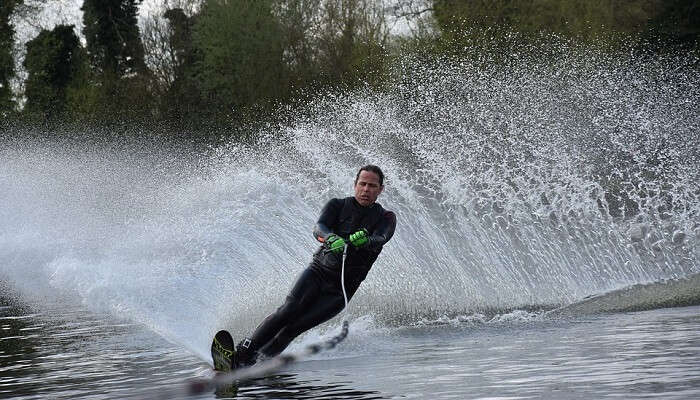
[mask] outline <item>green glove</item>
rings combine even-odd
[[[363,229],[360,230],[350,235],[349,240],[353,246],[357,247],[361,247],[366,245],[369,241],[369,234],[367,230],[363,228]]]
[[[328,249],[335,254],[342,253],[345,246],[345,240],[341,237],[331,233],[328,237],[325,242]]]

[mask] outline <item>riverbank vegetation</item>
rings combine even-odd
[[[0,113],[4,135],[17,126],[35,128],[47,134],[59,134],[76,126],[127,129],[123,126],[208,138],[246,135],[240,127],[280,118],[278,110],[302,104],[320,93],[370,87],[380,91],[394,80],[406,55],[416,55],[415,59],[490,53],[489,61],[506,62],[514,47],[545,46],[552,37],[579,45],[604,47],[603,51],[631,51],[646,55],[673,52],[697,52],[700,27],[700,6],[694,0],[518,0],[382,0],[161,0],[156,10],[138,19],[142,0],[82,0],[82,27],[61,24],[42,30],[17,52],[14,21],[20,12],[28,19],[46,3],[23,0],[3,0],[0,6]]]

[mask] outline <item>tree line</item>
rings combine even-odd
[[[0,117],[28,125],[145,123],[197,129],[203,127],[267,119],[281,105],[303,102],[320,91],[346,89],[367,85],[380,89],[390,81],[391,64],[408,52],[448,53],[475,43],[475,37],[484,40],[484,29],[495,35],[516,31],[522,34],[522,41],[546,31],[585,42],[620,35],[659,39],[656,51],[697,49],[700,20],[700,4],[694,0],[392,0],[163,0],[164,8],[140,25],[138,15],[142,0],[82,0],[84,43],[73,25],[59,25],[43,31],[26,43],[26,53],[22,66],[27,73],[21,94],[12,91],[10,82],[17,74],[12,50],[15,38],[12,15],[23,6],[23,0],[2,0],[0,7]]]

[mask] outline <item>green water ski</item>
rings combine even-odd
[[[214,371],[228,372],[234,369],[235,351],[234,342],[230,333],[225,330],[219,330],[214,337],[211,347],[211,353],[214,365]]]

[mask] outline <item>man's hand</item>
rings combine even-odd
[[[349,240],[353,246],[358,247],[362,247],[366,245],[369,241],[369,234],[367,230],[363,228],[363,229],[360,230],[350,235]]]
[[[325,244],[328,250],[336,254],[342,253],[345,246],[345,240],[341,237],[334,234],[330,234],[326,239]]]

